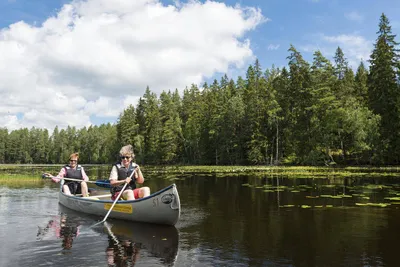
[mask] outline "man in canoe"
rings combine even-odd
[[[121,196],[124,200],[132,200],[149,196],[150,194],[150,188],[146,187],[136,188],[136,183],[142,184],[144,182],[144,178],[139,166],[133,162],[134,156],[132,145],[127,145],[122,147],[120,151],[120,161],[113,165],[109,178],[111,187],[112,200],[115,200],[126,182],[128,184],[123,192]]]
[[[70,178],[82,180],[82,182],[70,181],[66,180],[63,186],[63,192],[68,195],[75,194],[82,194],[83,198],[88,196],[88,187],[86,181],[89,181],[89,179],[85,172],[83,167],[80,165],[78,165],[79,153],[73,153],[70,155],[69,164],[62,168],[57,176],[54,176],[48,173],[44,174],[51,177],[52,181],[57,183],[63,178]]]

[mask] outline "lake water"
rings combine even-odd
[[[400,198],[400,178],[349,178],[293,179],[245,176],[181,175],[175,180],[176,176],[157,176],[145,173],[146,183],[154,192],[172,183],[176,183],[180,195],[182,212],[180,220],[175,227],[130,223],[109,219],[107,225],[93,228],[88,227],[103,218],[74,212],[59,205],[57,197],[58,185],[45,181],[23,185],[0,185],[0,266],[220,266],[398,266],[398,245],[400,234]]]

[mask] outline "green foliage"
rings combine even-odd
[[[381,118],[380,137],[380,144],[378,153],[383,161],[388,163],[397,164],[400,162],[400,142],[399,144],[400,134],[399,130],[400,124],[400,90],[398,82],[399,64],[399,55],[397,46],[398,44],[395,40],[396,35],[392,34],[388,18],[383,13],[380,19],[378,35],[370,60],[370,70],[368,78],[368,84],[369,106],[375,114],[379,114]]]

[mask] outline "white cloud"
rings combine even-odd
[[[323,36],[323,39],[327,41],[332,44],[340,46],[343,51],[348,59],[350,65],[354,68],[358,67],[361,60],[365,61],[369,59],[371,52],[373,48],[373,43],[362,36],[358,35],[351,35],[341,34],[343,35],[331,36]]]
[[[249,7],[229,6],[223,3],[208,1],[204,3],[192,0],[185,4],[175,0],[175,5],[164,5],[158,0],[85,0],[77,0],[63,6],[56,16],[48,18],[42,25],[30,25],[21,21],[0,30],[0,106],[0,127],[6,127],[11,130],[21,127],[38,127],[52,129],[57,125],[62,129],[68,125],[79,127],[91,125],[90,116],[105,117],[115,117],[128,105],[142,96],[147,85],[157,94],[164,90],[182,89],[193,83],[200,83],[206,78],[211,77],[217,72],[228,72],[236,68],[243,68],[253,57],[250,42],[244,35],[266,20],[259,9]],[[24,114],[22,118],[16,114]]]
[[[323,55],[328,58],[333,57],[338,46],[343,50],[344,54],[347,59],[349,64],[353,69],[357,69],[362,59],[365,64],[369,58],[373,48],[373,42],[367,39],[362,36],[355,34],[344,34],[331,36],[323,34],[318,34],[313,37],[316,42],[306,45],[300,47],[301,50],[305,52],[313,53],[319,49]]]
[[[355,11],[351,11],[353,12],[346,13],[345,16],[348,20],[359,22],[363,22],[364,18],[362,15]]]
[[[269,44],[267,48],[267,50],[275,50],[279,49],[280,45],[279,44],[273,45],[275,44]]]

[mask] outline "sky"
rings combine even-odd
[[[234,79],[245,75],[247,67],[258,59],[263,69],[287,66],[288,50],[291,44],[311,63],[315,51],[320,50],[324,56],[333,61],[334,52],[340,46],[351,67],[355,70],[362,61],[367,64],[376,39],[380,15],[384,13],[389,18],[393,33],[400,35],[400,0],[238,0],[216,1],[142,0],[0,0],[0,128],[5,127],[10,131],[22,128],[45,128],[51,131],[57,126],[60,130],[70,126],[79,128],[106,123],[116,123],[119,115],[128,105],[136,105],[139,98],[143,96],[147,86],[159,96],[161,92],[178,89],[182,93],[185,87],[195,83],[200,86],[205,82],[211,82],[225,74]]]

